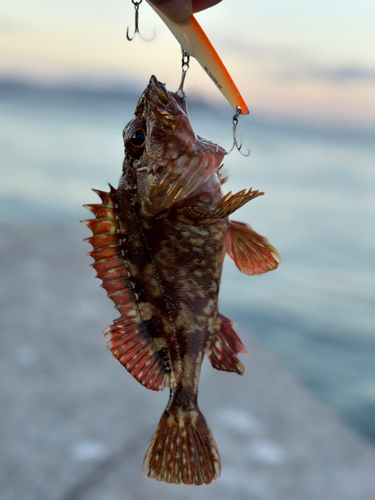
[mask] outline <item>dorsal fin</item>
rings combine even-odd
[[[96,261],[91,265],[97,270],[97,277],[103,281],[102,286],[107,292],[108,297],[112,299],[120,313],[121,317],[115,320],[113,325],[104,330],[106,344],[113,354],[128,371],[143,385],[149,389],[156,390],[162,390],[168,383],[169,379],[161,359],[148,332],[142,317],[122,252],[120,241],[120,230],[117,214],[116,191],[111,185],[109,193],[102,191],[94,190],[101,198],[103,204],[83,205],[95,215],[95,219],[81,221],[93,232],[93,236],[85,240],[92,244],[94,250],[88,254]]]
[[[266,238],[253,231],[249,225],[239,222],[233,221],[229,221],[227,237],[227,252],[234,261],[238,268],[244,273],[249,275],[260,274],[276,269],[280,261],[280,257],[277,251],[269,242]]]

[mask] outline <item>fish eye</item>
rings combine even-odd
[[[146,137],[143,129],[138,129],[134,131],[130,137],[130,141],[132,145],[138,148],[139,147],[143,146]]]

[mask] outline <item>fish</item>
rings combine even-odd
[[[245,369],[237,354],[247,354],[245,347],[233,328],[233,322],[218,312],[218,298],[224,257],[227,253],[242,272],[252,276],[274,270],[280,262],[279,254],[267,239],[255,232],[249,225],[229,219],[231,214],[250,201],[264,194],[252,188],[222,195],[222,162],[226,152],[223,148],[195,134],[190,122],[185,100],[169,90],[153,75],[136,106],[133,119],[126,125],[123,132],[125,157],[118,188],[110,187],[110,191],[95,190],[102,203],[85,205],[96,218],[82,222],[92,231],[92,236],[86,239],[94,248],[88,255],[94,258],[93,266],[120,315],[104,332],[105,342],[112,353],[131,375],[147,389],[158,391],[168,387],[170,391],[169,401],[152,438],[143,462],[143,475],[161,481],[178,484],[209,484],[221,475],[221,463],[218,448],[211,431],[198,405],[198,386],[203,358],[206,354],[214,369],[243,374]]]

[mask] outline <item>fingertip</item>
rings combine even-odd
[[[192,13],[196,13],[214,6],[221,2],[223,0],[192,0]]]
[[[187,21],[190,17],[192,13],[192,0],[150,0],[150,4],[151,3],[157,7],[160,11],[172,21],[179,24]]]

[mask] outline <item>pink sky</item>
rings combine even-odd
[[[370,18],[375,19],[375,3],[366,1],[350,6],[334,0],[328,5],[321,0],[299,3],[289,0],[282,3],[273,0],[266,3],[238,0],[235,4],[225,0],[214,8],[198,14],[197,18],[215,46],[252,111],[273,116],[345,125],[366,126],[375,124],[375,38]],[[146,82],[153,73],[171,89],[178,88],[180,76],[180,48],[166,27],[146,3],[141,5],[140,24],[143,35],[150,38],[156,32],[154,41],[147,43],[138,37],[130,44],[125,37],[127,25],[133,30],[134,16],[131,1],[109,0],[105,2],[82,0],[66,0],[52,4],[46,0],[35,0],[32,5],[26,1],[4,0],[3,18],[0,24],[0,76],[32,79],[43,82],[59,82],[78,76],[88,81],[101,79],[106,81],[133,76]],[[224,99],[196,61],[193,61],[187,77],[186,88],[188,94],[223,104]]]

